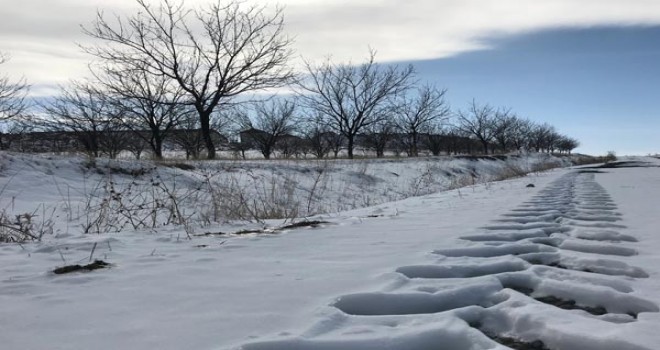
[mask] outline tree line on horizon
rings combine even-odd
[[[518,116],[512,109],[471,101],[466,108],[452,112],[445,98],[446,89],[420,84],[413,65],[380,65],[372,49],[363,63],[336,63],[329,59],[317,64],[305,61],[303,74],[297,74],[292,67],[292,40],[284,32],[283,9],[270,10],[260,5],[248,5],[238,0],[218,1],[193,9],[173,0],[162,0],[156,6],[137,0],[139,11],[129,16],[107,16],[100,12],[91,26],[82,30],[99,43],[82,48],[96,59],[90,65],[90,78],[61,86],[59,95],[34,103],[28,103],[29,84],[23,79],[14,82],[5,75],[0,80],[0,149],[16,149],[17,142],[41,143],[50,139],[49,151],[77,149],[93,156],[116,156],[122,151],[129,151],[139,157],[147,148],[154,159],[164,158],[163,149],[176,145],[186,152],[187,157],[215,159],[217,149],[229,149],[245,156],[245,150],[256,149],[267,159],[274,155],[326,157],[344,152],[348,158],[354,158],[356,149],[370,149],[380,158],[388,152],[415,157],[421,154],[500,153],[525,150],[569,153],[580,145],[578,141],[558,132],[553,126]],[[273,94],[272,89],[286,89],[287,93]],[[0,55],[0,65],[8,60],[8,55]]]

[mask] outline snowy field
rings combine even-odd
[[[205,178],[198,170],[211,166],[202,162],[190,170],[170,168],[132,174],[112,164],[85,165],[81,160],[4,155],[0,166],[3,209],[16,213],[41,207],[40,217],[52,220],[52,234],[47,234],[40,243],[0,244],[0,349],[242,349],[249,350],[504,349],[657,349],[660,342],[660,262],[657,208],[660,195],[660,159],[639,158],[641,167],[590,169],[559,169],[493,183],[503,172],[529,171],[548,161],[523,156],[513,163],[491,160],[379,161],[349,164],[318,164],[326,171],[303,171],[309,165],[292,162],[286,172],[292,181],[297,214],[319,214],[312,219],[326,221],[321,226],[286,229],[270,233],[233,235],[198,235],[244,227],[234,221],[191,227],[168,225],[135,231],[125,226],[117,232],[84,235],[80,229],[91,217],[83,212],[98,209],[97,202],[111,172],[113,184],[124,188],[134,182],[165,182],[174,177],[185,195]],[[274,177],[282,168],[263,161],[231,166],[238,187],[257,197],[262,193],[253,185]],[[110,268],[56,275],[53,270],[64,265],[87,264],[97,258],[111,264]],[[324,185],[323,200],[306,201],[315,183]],[[195,206],[183,201],[190,215],[201,215],[205,201]],[[249,227],[278,226],[283,220],[263,220]],[[210,189],[231,181],[214,177]],[[170,212],[156,212],[159,221]],[[319,173],[328,175],[325,180],[315,180]],[[148,187],[133,187],[142,194]]]

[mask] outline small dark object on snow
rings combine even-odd
[[[272,234],[277,233],[283,230],[293,229],[305,227],[310,227],[314,228],[324,224],[330,223],[326,221],[319,221],[313,220],[311,221],[303,221],[294,223],[280,227],[269,229],[249,229],[237,231],[232,233],[218,232],[207,232],[203,234],[198,234],[197,236],[225,235],[230,234],[236,235],[251,234]]]
[[[243,229],[245,230],[240,230],[232,233],[235,235],[239,235],[252,234],[258,234],[265,233],[265,231],[260,229]]]
[[[549,350],[541,340],[536,340],[531,342],[527,342],[517,339],[509,337],[494,335],[488,333],[482,330],[483,333],[494,341],[500,344],[504,345],[513,349],[522,350]]]
[[[530,188],[534,188],[535,186],[536,185],[529,183],[531,184],[529,184],[525,187]]]
[[[75,265],[70,265],[54,269],[52,273],[59,274],[63,274],[75,272],[80,271],[90,271],[98,269],[110,267],[108,266],[112,265],[108,263],[101,260],[95,260],[94,262],[83,266],[77,264]]]
[[[329,222],[323,221],[318,221],[314,220],[312,221],[303,221],[295,223],[278,228],[278,230],[290,229],[294,228],[307,227],[318,227],[318,226],[323,224],[327,224]]]
[[[503,337],[494,337],[493,340],[501,344],[509,347],[513,349],[528,350],[547,350],[543,342],[539,340],[534,341],[530,343],[511,338]]]

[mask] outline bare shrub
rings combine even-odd
[[[249,185],[245,185],[238,176],[231,176],[223,181],[218,181],[214,175],[206,173],[204,177],[205,189],[211,195],[211,209],[203,215],[207,223],[231,220],[238,220],[262,222],[268,219],[292,219],[298,216],[300,204],[295,195],[295,181],[286,178],[281,183],[273,173],[268,181],[253,178]]]
[[[267,219],[282,219],[290,221],[298,217],[304,217],[328,211],[327,200],[324,195],[328,189],[332,163],[325,161],[319,161],[317,165],[310,168],[303,168],[296,173],[284,175],[274,169],[269,173],[259,173],[248,170],[244,172],[235,172],[231,169],[227,169],[223,172],[216,172],[206,171],[202,172],[203,184],[203,193],[209,197],[207,201],[207,208],[200,208],[201,221],[206,224],[236,220],[264,223]]]
[[[0,242],[5,243],[20,243],[30,241],[40,241],[44,235],[53,233],[54,222],[51,215],[48,219],[46,207],[42,205],[31,213],[12,214],[8,213],[6,209],[0,210]],[[40,218],[36,213],[39,211],[43,212]]]
[[[532,165],[531,170],[531,172],[538,173],[538,172],[542,172],[562,167],[564,165],[559,161],[546,161],[544,162],[536,163]]]
[[[437,181],[436,177],[440,170],[437,165],[427,164],[420,175],[412,179],[410,183],[408,192],[405,196],[418,196],[428,194],[432,192],[432,187]]]
[[[146,182],[135,179],[124,183],[115,182],[111,176],[104,177],[88,195],[85,208],[85,214],[82,225],[84,233],[95,233],[118,232],[128,228],[136,230],[154,228],[169,225],[182,225],[186,227],[188,233],[188,223],[195,213],[187,213],[183,208],[197,201],[201,187],[177,187],[176,178],[163,179],[159,173],[154,173]]]
[[[307,216],[316,214],[322,210],[318,205],[323,199],[323,195],[327,189],[328,183],[328,178],[329,162],[323,161],[320,166],[315,169],[316,173],[313,178],[313,182],[308,194],[306,202],[307,202],[306,214]]]
[[[491,181],[500,181],[512,178],[523,177],[529,173],[521,167],[515,164],[509,163],[505,163],[503,168],[497,172],[491,177]]]
[[[571,164],[575,166],[584,165],[606,163],[616,161],[617,159],[615,152],[611,151],[606,154],[607,155],[601,156],[593,156],[577,154],[569,155],[566,156],[569,160]]]
[[[476,178],[473,173],[469,173],[467,174],[462,174],[452,177],[452,178],[447,188],[448,190],[459,189],[464,187],[471,186],[475,185],[477,183]]]
[[[616,153],[613,151],[608,151],[606,156],[604,158],[605,163],[612,162],[617,160]]]

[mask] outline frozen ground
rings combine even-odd
[[[0,245],[0,343],[3,349],[271,349],[275,350],[404,349],[507,349],[504,344],[523,349],[657,349],[660,339],[657,330],[660,325],[660,262],[657,205],[660,194],[660,161],[648,158],[650,167],[574,170],[563,169],[500,182],[483,184],[319,217],[328,222],[317,228],[294,229],[272,234],[194,237],[188,241],[181,229],[170,227],[147,231],[91,235],[75,234],[72,228],[41,243]],[[50,271],[65,264],[87,263],[95,243],[94,258],[112,263],[112,268],[62,275]],[[32,172],[25,172],[19,181],[36,181],[33,188],[23,188],[23,196],[35,198],[35,191],[47,191]]]

